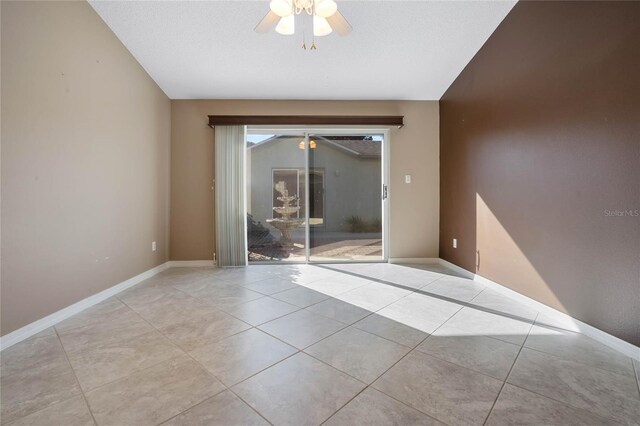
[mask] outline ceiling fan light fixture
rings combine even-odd
[[[295,32],[295,17],[292,13],[290,15],[282,17],[281,18],[275,29],[279,34],[284,35],[293,35]]]
[[[348,35],[352,30],[351,26],[338,10],[338,7],[335,0],[270,0],[270,10],[255,27],[254,31],[261,34],[266,33],[275,26],[275,31],[282,35],[291,35],[295,34],[295,24],[296,16],[304,12],[312,17],[312,32],[315,38],[335,33],[341,36]],[[316,45],[314,41],[311,45],[310,50],[316,50]],[[304,30],[302,47],[306,50],[306,44],[304,41]],[[307,25],[306,20],[302,22],[304,28]]]
[[[321,16],[319,17],[325,18],[329,17],[336,13],[338,7],[334,0],[317,0],[315,6],[315,11],[316,15]]]
[[[315,37],[325,36],[329,34],[333,31],[330,25],[327,20],[323,17],[314,14],[313,19],[313,33]]]
[[[281,17],[286,17],[292,13],[292,4],[290,0],[271,0],[270,4],[270,8],[272,12]]]

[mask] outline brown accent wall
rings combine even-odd
[[[1,6],[1,139],[1,253],[1,335],[6,334],[156,266],[168,260],[169,212],[170,101],[89,5],[83,1],[58,2],[2,1]],[[157,252],[151,252],[151,243],[156,240]]]
[[[213,130],[207,126],[209,115],[404,115],[405,127],[391,130],[390,161],[390,257],[407,258],[438,257],[439,199],[439,121],[437,101],[284,101],[262,100],[172,100],[171,177],[171,260],[203,260],[212,258],[214,249],[213,197],[211,189],[214,172]],[[404,174],[413,175],[412,184],[404,184]]]
[[[440,257],[569,314],[578,319],[636,345],[640,345],[640,137],[640,2],[519,2],[441,99],[441,202]],[[458,249],[452,249],[452,238],[458,238]]]

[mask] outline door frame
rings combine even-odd
[[[305,261],[297,262],[284,262],[284,264],[320,264],[349,263],[387,263],[389,259],[389,245],[390,235],[389,231],[391,194],[389,180],[391,133],[391,127],[384,127],[318,126],[247,126],[245,134],[266,134],[299,136],[304,135],[305,149],[305,206],[309,206],[309,135],[328,136],[371,135],[382,135],[383,139],[381,158],[381,186],[380,190],[382,217],[382,260],[370,260],[346,261],[342,260],[328,261],[310,261],[310,243],[309,209],[305,207]],[[254,264],[283,264],[279,261],[262,261]],[[245,218],[247,214],[246,208],[247,203],[245,199]],[[247,249],[247,265],[249,265],[248,254]]]

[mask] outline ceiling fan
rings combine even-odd
[[[347,35],[352,31],[352,27],[337,9],[337,3],[333,0],[271,0],[270,5],[270,10],[254,29],[257,33],[265,33],[269,31],[277,21],[275,29],[279,34],[287,35],[291,35],[295,33],[295,16],[304,12],[313,17],[313,34],[318,37],[328,35],[334,31],[341,36]]]

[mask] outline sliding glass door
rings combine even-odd
[[[382,147],[383,141],[382,136],[365,134],[351,135],[310,134],[308,157],[309,173],[309,261],[318,262],[384,260],[383,253]]]
[[[321,133],[308,131],[297,134],[289,134],[282,132],[271,134],[249,132],[247,143],[247,223],[248,257],[250,262],[318,262],[385,261],[385,243],[386,197],[384,153],[385,140],[383,133],[325,132]]]
[[[246,171],[247,241],[249,262],[305,262],[307,258],[306,232],[304,226],[306,220],[305,197],[305,180],[306,160],[304,147],[305,135],[248,134],[246,150]]]

